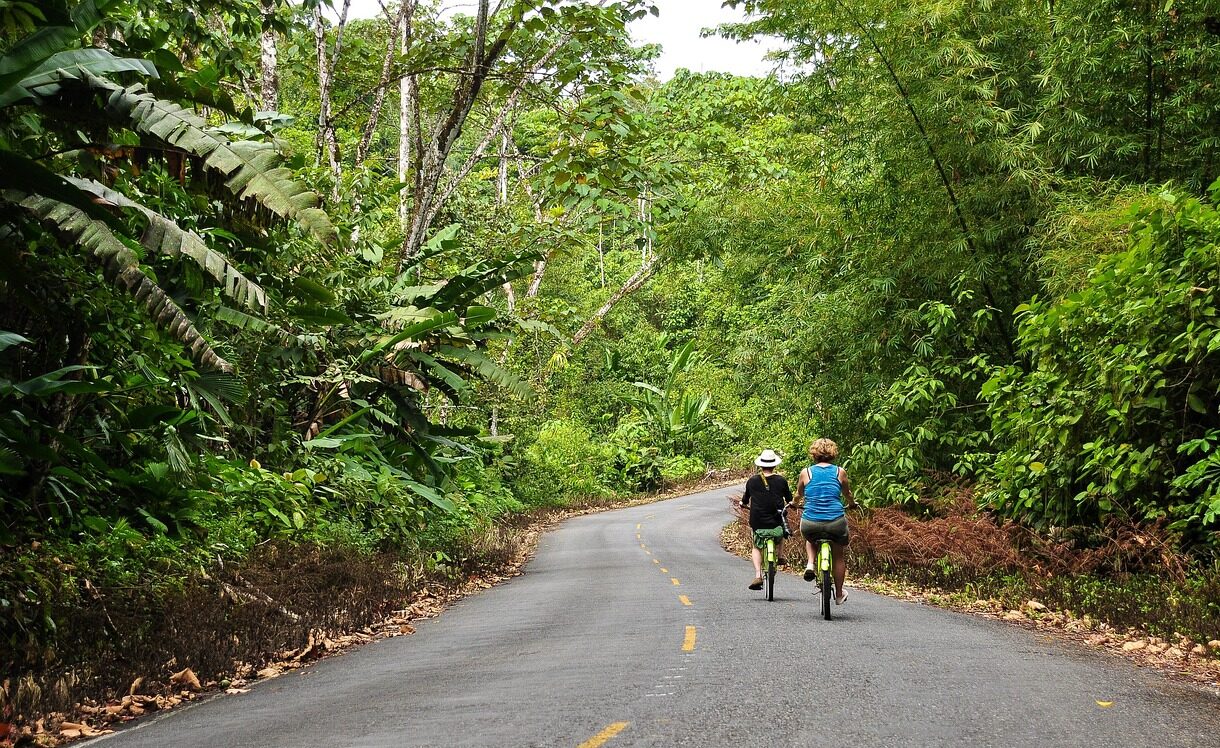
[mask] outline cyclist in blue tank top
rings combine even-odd
[[[795,494],[803,499],[801,531],[806,540],[807,566],[803,577],[810,582],[817,576],[814,566],[815,550],[813,541],[823,538],[830,538],[836,604],[846,603],[847,595],[844,585],[846,573],[846,551],[850,538],[843,497],[849,501],[848,508],[856,505],[845,470],[834,464],[839,452],[837,444],[829,439],[821,438],[814,441],[809,448],[809,456],[815,463],[801,471]]]

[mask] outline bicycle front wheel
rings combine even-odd
[[[821,590],[822,613],[824,617],[828,621],[832,619],[831,607],[832,589],[832,576],[829,570],[822,571]]]

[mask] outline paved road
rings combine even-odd
[[[410,636],[380,641],[256,686],[248,694],[215,698],[98,740],[98,748],[227,746],[578,746],[588,741],[609,746],[1082,746],[1220,746],[1220,700],[1113,657],[991,620],[904,603],[856,590],[833,622],[820,619],[809,586],[793,575],[779,578],[773,604],[747,589],[749,564],[722,551],[718,540],[731,490],[717,490],[653,505],[573,519],[545,537],[523,576],[461,602]],[[1113,707],[1101,710],[1094,701],[1113,701]]]

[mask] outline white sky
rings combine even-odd
[[[740,44],[717,37],[701,38],[700,31],[723,23],[742,20],[742,12],[722,7],[721,0],[652,0],[659,10],[659,18],[649,15],[631,25],[635,40],[644,43],[654,43],[662,46],[662,54],[655,64],[661,81],[669,79],[677,68],[687,68],[696,72],[718,71],[744,75],[764,76],[771,71],[772,64],[763,60],[764,53],[776,47],[773,43],[744,42]],[[371,17],[380,13],[378,0],[352,0],[351,17]],[[461,0],[448,0],[446,7],[472,13],[474,4]]]

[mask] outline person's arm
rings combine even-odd
[[[740,504],[743,507],[748,507],[750,499],[749,492],[749,483],[747,482],[746,486],[741,499]]]
[[[851,488],[849,480],[845,470],[839,467],[839,477],[842,493],[850,503],[844,503],[845,509],[857,507],[857,503]]]
[[[790,486],[786,480],[783,483],[783,490],[782,494],[785,500],[785,505],[793,503],[793,493]]]
[[[796,496],[799,497],[799,503],[794,500],[794,506],[803,507],[804,501],[804,488],[808,481],[807,468],[803,468],[800,472],[795,493]]]

